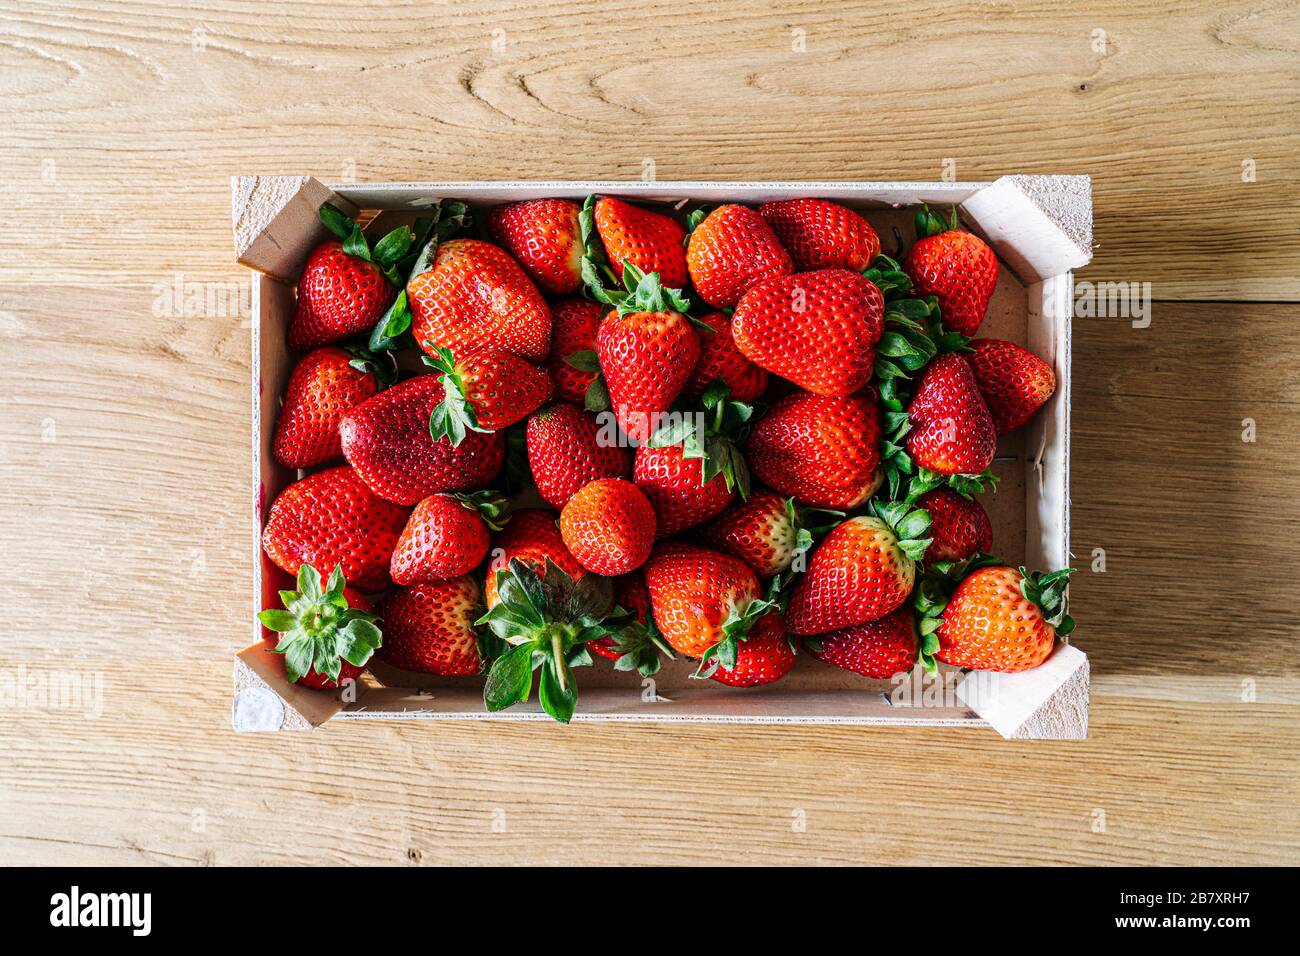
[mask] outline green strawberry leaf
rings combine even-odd
[[[333,205],[325,204],[318,211],[319,217],[323,225],[340,241],[346,241],[351,236],[355,224],[352,219]]]
[[[542,666],[539,693],[539,701],[544,711],[557,721],[566,724],[570,722],[576,708],[577,694],[571,675],[566,678],[564,672],[567,665],[565,661],[558,661],[552,656],[548,656]]]
[[[487,709],[493,712],[501,710],[528,699],[531,692],[533,667],[532,661],[535,645],[528,643],[513,648],[508,652],[495,660],[489,670],[484,687],[484,702]]]
[[[410,226],[404,225],[394,229],[381,238],[375,246],[372,253],[373,260],[380,265],[391,266],[406,256],[415,241],[416,236]],[[395,285],[401,285],[401,278],[399,277],[394,281]]]
[[[600,369],[596,352],[589,350],[582,350],[571,354],[564,359],[565,363],[576,370],[589,373],[598,373]]]

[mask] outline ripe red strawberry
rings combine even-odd
[[[845,509],[859,506],[868,499],[880,482],[881,413],[872,391],[866,390],[847,397],[829,397],[797,392],[780,399],[754,427],[746,447],[746,457],[754,474],[764,483],[782,494],[816,507]]]
[[[731,665],[737,644],[746,638],[755,621],[772,609],[771,603],[762,599],[758,581],[752,570],[736,558],[712,550],[674,541],[658,548],[645,567],[644,576],[652,604],[654,618],[668,644],[687,657],[702,658],[711,652],[716,653],[720,663]]]
[[[928,540],[920,538],[929,526],[923,512],[913,510],[905,503],[894,502],[873,507],[876,516],[851,517],[832,530],[813,551],[807,572],[795,583],[786,614],[787,626],[793,634],[812,635],[841,629],[881,618],[901,606],[913,589],[916,573],[915,562],[923,556]]]
[[[410,506],[432,494],[481,488],[490,483],[500,469],[505,454],[502,433],[470,432],[458,447],[446,439],[436,440],[430,435],[430,416],[444,399],[443,388],[434,375],[422,375],[388,388],[347,412],[340,424],[343,453],[363,480],[383,498]]]
[[[1004,434],[1026,423],[1054,392],[1056,383],[1054,371],[1048,363],[1030,351],[1012,342],[994,339],[974,339],[969,344],[973,351],[966,355],[990,412],[998,435]]]
[[[925,558],[927,562],[964,560],[979,552],[989,552],[992,547],[992,526],[986,511],[978,501],[945,487],[938,487],[920,496],[916,502],[916,507],[926,510],[931,518],[929,533],[933,540],[926,550]]]
[[[694,287],[704,301],[716,308],[734,307],[745,292],[763,279],[792,273],[794,268],[789,255],[781,245],[772,229],[754,209],[740,205],[722,205],[713,210],[691,233],[686,253],[687,265]]]
[[[596,350],[614,413],[621,428],[634,441],[643,442],[656,430],[659,415],[668,410],[689,379],[700,355],[700,339],[684,313],[689,306],[675,289],[661,287],[652,275],[644,276],[631,265],[623,272],[629,293],[609,296],[618,305],[602,322],[597,333]]]
[[[719,473],[704,481],[704,462],[697,458],[685,458],[682,446],[675,445],[659,448],[642,445],[636,450],[633,467],[633,480],[650,502],[658,516],[658,537],[667,537],[706,521],[725,510],[735,497],[735,491],[728,484],[726,475]]]
[[[436,355],[439,348],[447,348],[458,355],[486,343],[535,363],[545,359],[550,347],[551,316],[544,299],[514,259],[497,246],[475,239],[455,239],[439,244],[430,269],[410,277],[406,289],[415,341],[427,354]]]
[[[572,495],[590,482],[604,478],[625,478],[631,474],[631,452],[617,442],[617,436],[601,429],[592,415],[570,404],[558,402],[535,413],[527,420],[526,437],[529,469],[540,496],[554,508],[563,508]]]
[[[868,268],[880,253],[880,242],[872,226],[858,214],[838,204],[820,199],[803,198],[766,203],[758,208],[759,213],[773,230],[781,244],[788,252],[798,273],[826,269],[843,269],[860,272]]]
[[[606,258],[616,280],[624,282],[623,267],[625,262],[630,262],[643,274],[657,273],[663,286],[667,288],[684,288],[689,278],[686,263],[684,245],[686,236],[685,229],[671,216],[639,207],[613,197],[589,197],[583,211],[588,218],[588,243],[592,240],[589,232],[593,226],[598,235]]]
[[[748,638],[738,643],[735,662],[731,667],[719,666],[710,674],[712,680],[729,686],[748,687],[770,684],[785,676],[794,667],[795,653],[782,620],[778,614],[771,613],[757,619],[751,628]],[[704,673],[717,657],[705,661]]]
[[[862,624],[805,639],[811,655],[827,664],[871,678],[886,679],[915,667],[918,655],[918,639],[911,609],[905,605],[885,616]]]
[[[600,375],[595,356],[595,339],[598,328],[606,310],[601,303],[579,298],[567,298],[555,302],[552,307],[552,347],[546,365],[555,386],[555,398],[580,405],[585,403],[588,390]]]
[[[653,549],[656,521],[655,513],[645,495],[631,482],[618,478],[594,480],[572,496],[561,511],[560,522],[562,538],[569,551],[589,572],[608,576],[626,574],[644,564]]]
[[[343,415],[347,410],[374,395],[381,386],[374,370],[352,368],[353,356],[343,349],[331,346],[314,350],[302,358],[291,372],[273,439],[273,455],[281,464],[298,469],[314,467],[341,456],[342,452],[338,426]]]
[[[696,321],[713,329],[714,333],[700,332],[701,354],[683,394],[690,399],[698,401],[713,382],[721,381],[727,386],[733,399],[742,402],[753,402],[763,394],[768,384],[768,371],[752,363],[737,348],[732,333],[731,319],[723,312],[711,312]]]
[[[288,681],[317,689],[333,689],[360,676],[372,654],[382,641],[370,601],[347,585],[340,569],[336,567],[323,588],[317,569],[306,563],[299,570],[295,590],[283,590],[279,593],[285,609],[268,609],[257,614],[265,632],[278,635],[272,652],[283,655]]]
[[[436,370],[444,392],[443,401],[433,412],[428,425],[433,439],[447,438],[455,446],[460,445],[469,431],[492,432],[503,429],[521,420],[550,399],[553,387],[549,375],[509,352],[487,347],[462,353],[458,358],[449,349],[439,349],[434,357],[425,361]]]
[[[515,258],[540,289],[554,295],[573,295],[582,283],[581,262],[584,251],[579,222],[580,205],[569,199],[536,199],[505,204],[495,207],[488,213],[487,226],[493,239]]]
[[[288,344],[291,349],[302,350],[337,341],[371,330],[395,299],[397,291],[385,276],[380,265],[344,251],[344,242],[328,241],[316,247],[309,256],[299,279],[295,309],[288,331]]]
[[[389,561],[407,518],[407,509],[377,496],[352,468],[340,467],[314,473],[286,487],[271,505],[262,537],[263,548],[272,561],[290,574],[297,574],[303,564],[332,569],[340,566],[344,577],[360,589],[378,591],[389,585]]]
[[[481,661],[475,624],[483,609],[479,587],[472,577],[466,575],[451,580],[419,584],[394,590],[383,603],[382,619],[384,640],[378,656],[388,665],[405,670],[447,676],[467,676],[480,673]]]
[[[540,574],[544,572],[548,560],[573,579],[580,580],[587,572],[565,547],[554,512],[537,509],[526,509],[512,513],[511,519],[502,532],[493,537],[485,586],[486,601],[489,609],[497,604],[497,572],[507,569],[511,560],[517,559],[530,566]]]
[[[1039,666],[1051,654],[1057,634],[1065,635],[1073,631],[1074,623],[1067,613],[1068,605],[1065,590],[1070,568],[1043,575],[1009,567],[985,567],[970,574],[958,585],[942,611],[934,634],[939,641],[934,657],[956,667],[1007,672],[1023,671]]]
[[[823,270],[818,272],[769,278],[754,285],[741,298],[733,316],[732,333],[739,350],[754,363],[816,394],[843,396],[856,392],[871,378],[876,357],[876,347],[884,328],[884,296],[875,284],[857,273],[844,270]]]
[[[944,353],[935,358],[925,369],[908,409],[908,417],[911,427],[906,436],[906,449],[916,465],[944,475],[980,475],[991,465],[996,451],[996,433],[992,419],[967,359],[959,353]]]
[[[698,537],[702,543],[742,560],[761,577],[768,578],[784,572],[790,568],[797,554],[811,545],[812,533],[801,524],[792,500],[767,490],[758,490],[743,501],[734,504],[699,530]]]
[[[482,562],[488,551],[490,530],[500,530],[505,523],[506,501],[494,491],[481,491],[468,494],[433,495],[421,501],[412,512],[397,543],[390,562],[390,572],[394,582],[403,585],[449,580],[469,573]]]
[[[917,214],[918,241],[911,248],[904,263],[904,269],[913,282],[915,295],[922,297],[934,294],[938,299],[942,321],[947,329],[968,336],[975,334],[984,318],[997,282],[998,262],[991,248],[977,236],[959,228],[955,207],[947,224],[927,208]]]

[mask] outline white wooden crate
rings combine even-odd
[[[856,209],[875,224],[887,252],[892,250],[894,228],[910,238],[915,206],[957,206],[965,223],[990,241],[1004,267],[981,335],[1016,340],[1054,364],[1057,392],[1029,426],[999,440],[999,491],[983,498],[994,524],[994,550],[1011,562],[1046,570],[1069,564],[1069,470],[1072,273],[1091,257],[1091,192],[1087,176],[1007,176],[990,183],[777,182],[526,182],[400,183],[325,185],[309,177],[235,177],[231,186],[237,259],[254,272],[252,410],[254,612],[278,605],[276,571],[262,555],[260,541],[265,512],[279,491],[298,476],[275,462],[269,451],[279,401],[293,363],[284,339],[294,300],[293,285],[311,248],[328,238],[316,212],[327,201],[348,212],[383,211],[387,219],[416,214],[439,199],[454,198],[479,206],[539,197],[567,197],[580,201],[591,193],[618,195],[641,202],[732,201],[750,204],[805,195],[831,199]],[[1005,737],[1086,738],[1089,666],[1085,654],[1062,642],[1042,667],[1018,674],[962,674],[943,665],[936,683],[873,681],[821,664],[804,654],[789,677],[767,688],[735,689],[690,679],[687,662],[666,665],[652,684],[598,663],[575,673],[582,691],[576,721],[662,721],[992,727]],[[252,618],[254,644],[236,655],[233,723],[241,731],[315,727],[328,719],[548,719],[534,703],[489,715],[481,702],[481,680],[400,673],[377,663],[350,701],[286,683],[280,658],[267,652],[259,624]]]

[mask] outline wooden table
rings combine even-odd
[[[1297,629],[1300,228],[1300,7],[1280,0],[1229,0],[1189,12],[1187,4],[1103,1],[1083,15],[1050,3],[806,3],[468,4],[2,1],[0,9],[4,239],[0,243],[0,545],[8,626],[0,643],[0,682],[67,669],[102,678],[103,713],[11,706],[0,714],[0,861],[26,863],[588,862],[895,863],[1295,863],[1300,860],[1300,692]],[[249,328],[222,293],[190,311],[167,300],[176,283],[247,284],[229,253],[229,175],[304,172],[325,180],[572,178],[937,179],[954,166],[957,179],[990,179],[1005,172],[1089,172],[1095,179],[1097,258],[1080,278],[1151,282],[1156,303],[1149,329],[1111,318],[1076,322],[1073,459],[1076,632],[1094,667],[1092,738],[1085,743],[1005,742],[983,731],[350,723],[312,734],[236,735],[229,731],[230,653],[247,642]]]

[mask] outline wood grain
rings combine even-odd
[[[102,677],[104,713],[4,708],[0,714],[0,861],[24,863],[485,862],[1300,863],[1300,683],[1288,597],[1295,594],[1300,338],[1292,305],[1169,302],[1169,298],[1299,299],[1295,5],[1235,2],[1191,12],[1170,4],[1101,2],[1085,17],[1046,4],[711,5],[613,3],[588,16],[560,3],[339,6],[322,19],[306,4],[67,2],[0,3],[1,196],[11,217],[0,255],[0,564],[8,600],[0,676],[68,669]],[[1075,327],[1073,602],[1095,681],[1090,741],[1007,743],[980,731],[689,727],[341,724],[311,735],[241,736],[228,732],[230,654],[247,642],[249,339],[230,249],[229,174],[300,171],[328,178],[638,177],[648,157],[660,178],[936,178],[947,156],[966,180],[1016,171],[1094,174],[1099,255],[1085,277],[1153,281],[1158,301],[1145,331],[1120,320],[1078,320]],[[189,314],[169,296],[178,279],[224,284]],[[1244,157],[1257,159],[1258,182],[1239,181]],[[1106,55],[1089,47],[1096,28],[1110,37]],[[794,29],[806,30],[807,53],[791,51]],[[1086,570],[1102,547],[1106,572]]]

